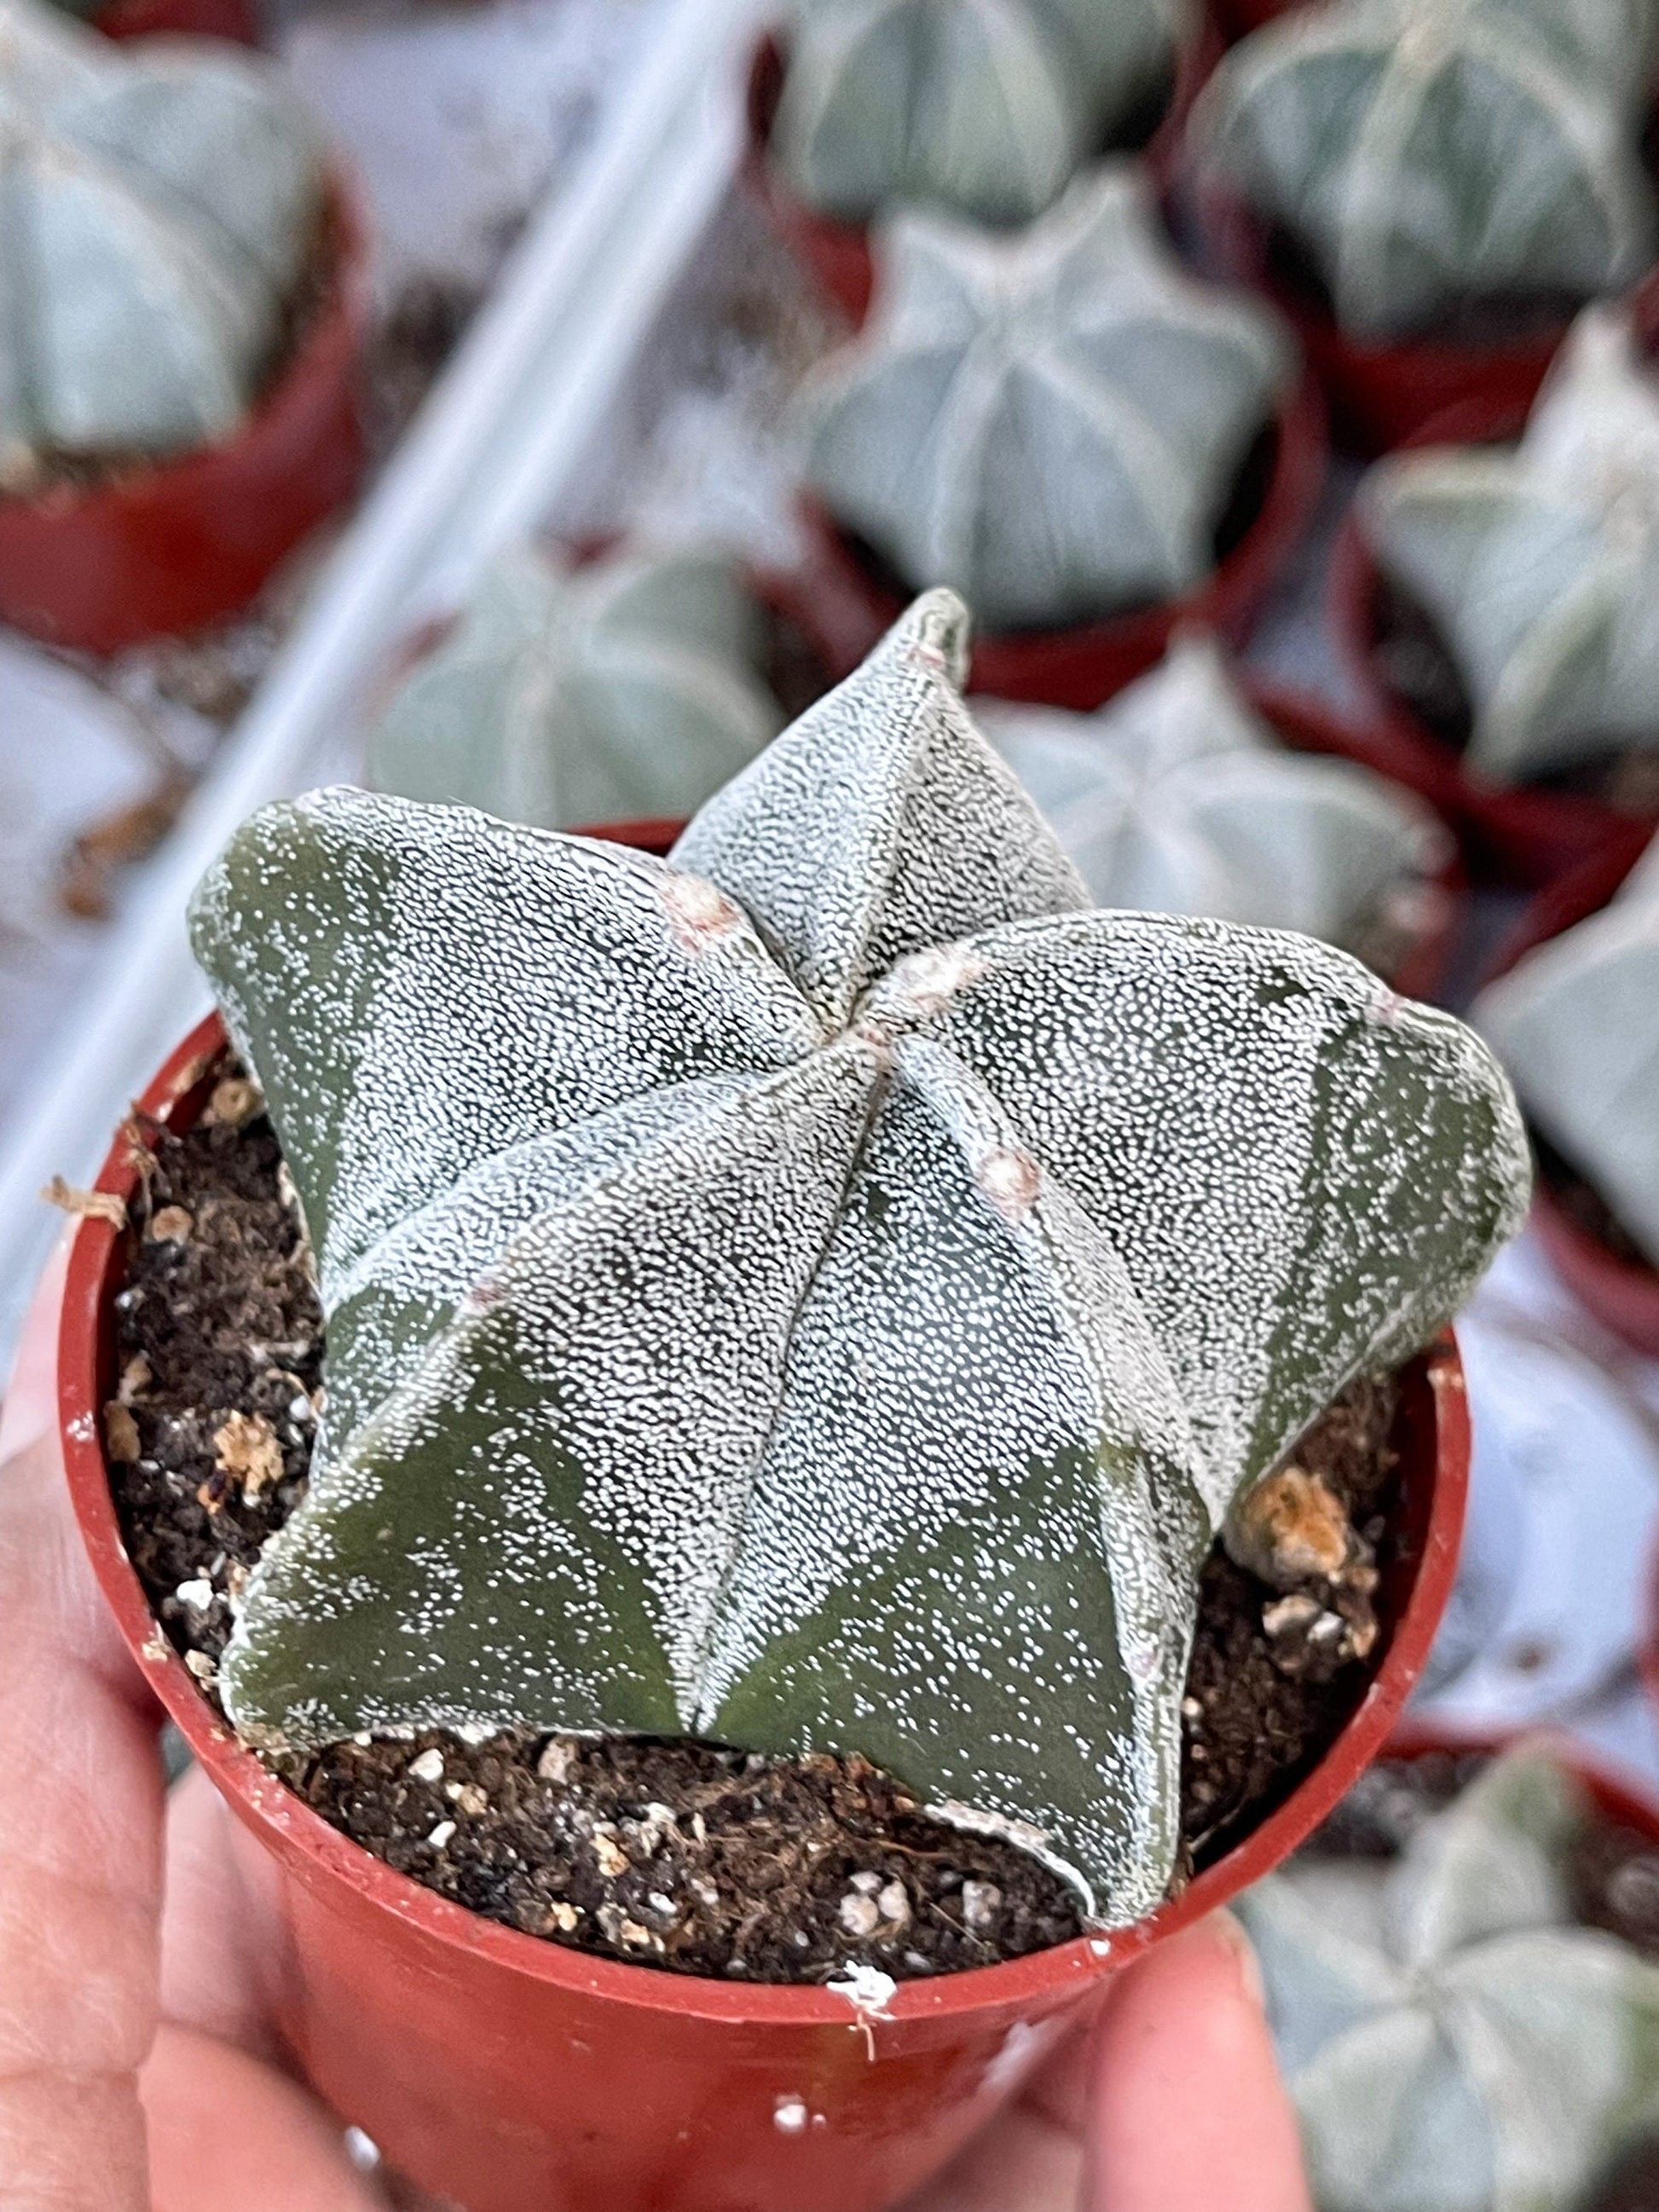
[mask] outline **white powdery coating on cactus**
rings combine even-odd
[[[1303,932],[1358,953],[1385,919],[1434,896],[1430,882],[1453,850],[1449,833],[1423,800],[1354,763],[1288,751],[1239,690],[1213,641],[1194,637],[1176,644],[1164,661],[1091,715],[987,701],[979,710],[986,732],[1040,804],[1099,906],[1184,914]]]
[[[1601,1193],[1656,1267],[1659,1267],[1659,840],[1656,842],[1610,906],[1531,952],[1478,998],[1472,1017],[1504,1060],[1527,1109],[1544,1135]]]
[[[1374,469],[1362,490],[1364,526],[1382,568],[1423,605],[1449,642],[1475,714],[1466,762],[1475,775],[1504,785],[1627,749],[1659,748],[1659,386],[1642,356],[1627,313],[1597,307],[1578,318],[1516,447],[1438,449],[1395,457]]]
[[[309,123],[272,64],[217,40],[124,49],[73,24],[40,0],[0,0],[0,492],[27,490],[54,458],[165,457],[234,430],[262,382],[316,232],[322,191],[321,158]]]
[[[367,738],[368,778],[379,788],[413,799],[471,804],[506,818],[549,828],[690,814],[760,750],[783,719],[757,671],[763,644],[762,616],[728,559],[715,554],[623,552],[565,574],[534,548],[518,547],[500,556],[483,577],[452,634],[409,673]]]
[[[963,591],[990,627],[1066,624],[1178,594],[1212,570],[1215,532],[1246,452],[1293,372],[1292,348],[1267,310],[1187,274],[1161,234],[1144,176],[1133,164],[1106,164],[1079,178],[1048,215],[1014,235],[908,210],[884,224],[876,244],[880,279],[872,314],[858,337],[814,369],[797,406],[808,478],[841,523],[869,538],[914,585],[939,580]]]
[[[1659,2121],[1659,1966],[1605,1931],[1573,1926],[1565,1860],[1586,1811],[1578,1785],[1545,1753],[1523,1747],[1498,1761],[1413,1837],[1395,1863],[1304,1860],[1249,1892],[1239,1904],[1263,1970],[1270,2021],[1300,2120],[1315,2197],[1330,2212],[1432,2203],[1442,2212],[1577,2212],[1605,2169]]]
[[[1220,1514],[1357,1367],[1409,1351],[1448,1313],[1520,1212],[1525,1171],[1512,1101],[1480,1041],[1304,939],[1074,909],[1079,884],[1049,832],[968,719],[951,681],[966,657],[961,605],[938,592],[687,833],[695,875],[617,848],[354,793],[327,793],[256,817],[198,893],[194,939],[270,1102],[319,1249],[331,1393],[307,1497],[252,1580],[222,1675],[230,1712],[255,1737],[301,1742],[418,1724],[703,1732],[762,1751],[859,1750],[926,1795],[1036,1828],[1122,1921],[1162,1894],[1176,1846],[1182,1690],[1202,1556]]]
[[[1318,262],[1345,327],[1368,337],[1400,337],[1474,301],[1585,298],[1620,290],[1643,270],[1653,253],[1655,206],[1640,150],[1657,29],[1654,0],[1344,0],[1344,4],[1297,10],[1246,40],[1222,62],[1194,115],[1193,138],[1210,166],[1263,217],[1290,228]]]

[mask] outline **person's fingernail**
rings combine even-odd
[[[1231,1912],[1222,1910],[1212,1915],[1212,1923],[1217,1935],[1236,1956],[1242,1990],[1251,2005],[1258,2010],[1265,2008],[1265,1991],[1259,1960],[1244,1927]]]

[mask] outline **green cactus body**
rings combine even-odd
[[[1303,1859],[1249,1893],[1239,1906],[1262,1966],[1271,2024],[1297,2109],[1319,2212],[1577,2212],[1601,2171],[1626,2144],[1659,2123],[1659,1968],[1610,1934],[1571,1925],[1564,1861],[1587,1811],[1577,1784],[1547,1753],[1522,1747],[1491,1765],[1448,1809],[1425,1824],[1395,1862]]]
[[[295,289],[317,234],[324,186],[321,158],[311,128],[272,65],[221,41],[116,46],[36,0],[0,0],[0,492],[27,491],[58,462],[164,458],[227,435],[240,424],[270,367]]]
[[[1379,463],[1362,489],[1363,526],[1381,566],[1431,614],[1454,653],[1474,713],[1468,766],[1486,781],[1506,786],[1625,750],[1659,748],[1659,386],[1638,362],[1627,319],[1613,309],[1592,308],[1578,319],[1516,447],[1429,450]]]
[[[1479,998],[1473,1016],[1509,1068],[1529,1115],[1549,1141],[1597,1188],[1656,1267],[1659,1267],[1659,842],[1655,842],[1609,907],[1530,953]]]
[[[1449,835],[1421,800],[1354,763],[1288,752],[1239,690],[1214,642],[1196,637],[1177,644],[1165,661],[1091,716],[985,702],[980,716],[988,733],[1046,814],[1098,906],[1193,915],[1304,933],[1359,953],[1388,921],[1407,939],[1419,935],[1431,879],[1450,857]]]
[[[1293,370],[1290,344],[1266,311],[1186,275],[1164,244],[1139,171],[1110,163],[1079,179],[1053,210],[1012,239],[939,216],[906,211],[882,228],[877,251],[882,281],[864,332],[811,373],[799,398],[798,418],[808,479],[841,522],[864,535],[912,582],[945,581],[963,592],[991,627],[1070,623],[1177,595],[1212,569],[1215,531],[1247,451]]]
[[[380,789],[423,800],[464,802],[508,819],[548,827],[690,813],[775,736],[782,717],[756,669],[763,647],[762,616],[726,559],[712,554],[620,555],[566,574],[527,548],[502,556],[485,575],[451,635],[407,677],[368,737],[369,780]]]
[[[1193,33],[1188,0],[812,0],[798,9],[772,143],[784,168],[807,202],[843,218],[863,221],[900,203],[935,205],[988,222],[1026,221],[1051,204],[1082,159],[1100,149],[1173,74],[1178,45]]]
[[[1652,258],[1654,199],[1641,160],[1640,136],[1656,40],[1653,0],[1337,0],[1337,4],[1293,13],[1247,40],[1222,64],[1194,118],[1194,134],[1207,165],[1261,216],[1293,231],[1318,264],[1343,326],[1368,338],[1407,336],[1472,303],[1580,301],[1624,289]]]
[[[671,860],[388,798],[329,791],[254,817],[197,893],[193,939],[273,1110],[315,1247],[328,1330],[327,1410],[307,1497],[252,1580],[221,1677],[228,1712],[252,1741],[301,1744],[423,1724],[697,1732],[766,1752],[855,1751],[884,1763],[930,1802],[1018,1825],[1083,1879],[1106,1918],[1131,1920],[1163,1894],[1176,1850],[1181,1698],[1200,1561],[1224,1510],[1356,1371],[1409,1352],[1452,1310],[1525,1208],[1525,1146],[1508,1086],[1480,1040],[1449,1018],[1397,1000],[1352,961],[1304,939],[1188,920],[1091,913],[1072,864],[963,708],[966,612],[945,592],[925,596],[871,658],[702,810]]]

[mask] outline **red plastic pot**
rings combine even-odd
[[[1407,1716],[1390,1736],[1381,1756],[1407,1762],[1437,1754],[1486,1754],[1495,1757],[1522,1741],[1541,1745],[1584,1786],[1595,1811],[1608,1824],[1632,1831],[1659,1847],[1659,1801],[1644,1778],[1601,1761],[1572,1735],[1554,1729],[1531,1729],[1511,1735],[1445,1727],[1430,1717]]]
[[[1225,191],[1212,186],[1194,195],[1194,207],[1210,252],[1234,281],[1265,293],[1297,331],[1307,361],[1327,396],[1334,436],[1344,449],[1370,457],[1414,441],[1430,419],[1452,407],[1476,404],[1505,414],[1525,416],[1570,325],[1564,319],[1504,344],[1479,346],[1425,337],[1386,341],[1360,339],[1344,332],[1323,303],[1279,276],[1271,265],[1267,228]],[[1632,295],[1639,325],[1649,331],[1659,321],[1659,268],[1654,269]]]
[[[1294,9],[1306,4],[1306,0],[1211,0],[1211,11],[1225,39],[1231,43],[1246,36]]]
[[[1304,1841],[1376,1754],[1421,1670],[1454,1577],[1468,1475],[1469,1419],[1455,1345],[1448,1334],[1406,1371],[1400,1428],[1406,1542],[1379,1595],[1389,1641],[1369,1692],[1322,1764],[1252,1834],[1139,1926],[992,1968],[906,1985],[872,2012],[822,1989],[749,1986],[684,1978],[579,1954],[477,1917],[399,1875],[328,1826],[244,1751],[207,1704],[155,1620],[122,1542],[101,1444],[101,1411],[113,1384],[112,1300],[124,1273],[124,1243],[108,1222],[82,1219],[73,1237],[59,1328],[59,1407],[70,1492],[94,1571],[133,1656],[237,1819],[243,1877],[283,1932],[273,1968],[287,2043],[313,2086],[418,2184],[480,2212],[882,2212],[945,2164],[1066,2033],[1088,2021],[1110,1975],[1136,1954],[1237,1894]],[[204,1102],[224,1036],[216,1018],[188,1037],[145,1093],[141,1110],[175,1127],[187,1127]],[[117,1139],[97,1187],[130,1196],[137,1176],[131,1130]],[[658,823],[606,833],[660,849],[674,826]]]
[[[1622,851],[1655,827],[1591,797],[1526,785],[1503,787],[1482,783],[1467,773],[1460,753],[1434,733],[1389,687],[1377,665],[1380,572],[1353,504],[1343,519],[1331,563],[1329,606],[1334,642],[1346,667],[1365,701],[1369,718],[1394,763],[1391,773],[1430,799],[1462,828],[1473,872],[1486,878],[1528,888],[1540,885],[1604,854]],[[1447,410],[1405,441],[1408,448],[1496,442],[1519,435],[1525,410],[1480,402]]]
[[[0,620],[55,644],[106,654],[151,637],[180,635],[235,614],[252,599],[283,557],[356,488],[365,460],[357,374],[369,317],[369,244],[356,192],[337,172],[330,185],[330,228],[336,262],[328,295],[292,360],[248,420],[228,441],[168,462],[143,466],[90,489],[58,485],[38,497],[0,499]]]
[[[118,40],[161,33],[219,37],[249,45],[259,44],[258,25],[250,0],[112,0],[93,19],[96,28]]]
[[[1064,629],[977,634],[974,646],[969,689],[1003,698],[1089,711],[1162,659],[1177,629],[1208,629],[1231,643],[1241,645],[1263,602],[1310,520],[1324,480],[1327,456],[1322,407],[1312,384],[1304,381],[1279,404],[1273,469],[1260,511],[1244,535],[1206,581],[1174,601]],[[814,499],[799,502],[806,551],[798,581],[798,612],[826,665],[838,678],[850,672],[903,610],[901,600],[873,576],[827,511]]]
[[[1638,1351],[1659,1358],[1659,1271],[1610,1250],[1564,1208],[1540,1176],[1535,1185],[1532,1223],[1557,1273],[1596,1320]],[[1484,981],[1492,981],[1510,970],[1528,953],[1600,911],[1613,896],[1647,847],[1647,833],[1626,824],[1622,840],[1543,889],[1529,903],[1498,948]]]
[[[864,321],[874,290],[875,276],[868,227],[823,215],[800,200],[769,155],[769,140],[783,82],[786,52],[776,33],[763,34],[754,49],[746,88],[747,141],[741,173],[745,185],[790,248],[856,327]],[[1206,15],[1197,35],[1181,51],[1168,112],[1144,150],[1144,158],[1161,193],[1171,189],[1179,165],[1188,112],[1220,57],[1222,41]]]

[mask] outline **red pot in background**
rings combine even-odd
[[[968,689],[1000,697],[1088,712],[1161,659],[1177,629],[1207,629],[1233,645],[1240,643],[1310,520],[1324,480],[1327,456],[1322,407],[1311,384],[1304,382],[1279,405],[1277,447],[1269,483],[1255,520],[1206,580],[1176,600],[1064,629],[976,634]],[[848,673],[902,611],[902,603],[865,564],[826,509],[810,497],[800,503],[807,551],[797,582],[798,613],[828,667],[838,678]]]
[[[228,441],[162,463],[143,464],[94,487],[52,486],[38,496],[0,499],[0,620],[54,644],[106,654],[149,638],[184,634],[240,611],[301,539],[356,490],[365,461],[357,378],[369,317],[369,240],[354,188],[337,172],[330,187],[330,222],[336,258],[328,295],[291,359],[243,426]]]
[[[1381,1756],[1408,1762],[1440,1753],[1498,1755],[1521,1741],[1538,1742],[1551,1752],[1584,1786],[1595,1811],[1610,1825],[1628,1829],[1659,1847],[1659,1801],[1645,1778],[1601,1760],[1571,1734],[1554,1729],[1529,1729],[1508,1736],[1486,1731],[1448,1728],[1426,1717],[1407,1716],[1390,1736]]]
[[[768,33],[761,37],[753,52],[746,90],[747,141],[741,172],[744,182],[792,251],[856,328],[866,318],[874,288],[874,270],[868,226],[824,215],[801,200],[769,155],[769,140],[785,74],[785,50],[777,33]],[[1179,165],[1186,120],[1194,101],[1220,57],[1221,41],[1206,15],[1197,34],[1180,54],[1169,109],[1143,153],[1160,193],[1170,190]]]
[[[1368,716],[1397,765],[1390,771],[1433,801],[1462,827],[1472,868],[1478,877],[1527,888],[1540,885],[1604,853],[1622,851],[1652,827],[1594,797],[1522,784],[1507,787],[1485,784],[1467,774],[1460,753],[1433,732],[1389,685],[1377,664],[1379,568],[1360,526],[1357,503],[1344,516],[1331,565],[1329,608],[1335,646],[1366,704]],[[1436,416],[1404,443],[1407,448],[1499,442],[1517,437],[1525,422],[1525,408],[1476,402]]]
[[[1231,43],[1265,26],[1284,14],[1307,4],[1307,0],[1211,0],[1211,12],[1224,37]]]
[[[1455,1344],[1449,1334],[1407,1370],[1399,1426],[1407,1542],[1378,1595],[1389,1642],[1370,1691],[1322,1763],[1255,1832],[1146,1923],[994,1968],[909,1984],[865,2012],[822,1988],[755,1987],[684,1978],[579,1954],[477,1917],[399,1875],[330,1827],[243,1750],[204,1698],[156,1623],[123,1546],[100,1437],[113,1376],[112,1299],[124,1272],[122,1238],[108,1223],[82,1218],[74,1235],[59,1329],[59,1388],[64,1447],[75,1507],[96,1576],[133,1657],[238,1818],[240,1867],[283,1932],[275,1967],[287,2040],[313,2086],[416,2181],[477,2212],[606,2207],[606,2212],[883,2212],[947,2161],[1066,2033],[1089,2020],[1111,1974],[1139,1952],[1222,1903],[1276,1865],[1317,1826],[1378,1750],[1422,1668],[1454,1577],[1468,1476],[1469,1416]],[[140,1102],[145,1114],[187,1127],[206,1098],[224,1035],[215,1018],[187,1038]],[[132,1134],[122,1133],[100,1176],[99,1188],[130,1195],[137,1176]],[[640,823],[606,832],[660,850],[674,825]]]
[[[259,44],[259,28],[252,0],[111,0],[93,19],[95,27],[111,38],[122,40],[161,33],[220,37],[252,46]]]
[[[1540,1176],[1535,1184],[1532,1222],[1556,1273],[1597,1321],[1638,1351],[1659,1358],[1659,1271],[1610,1249],[1565,1209]],[[1649,833],[1626,823],[1623,839],[1547,886],[1531,901],[1498,949],[1483,981],[1489,982],[1507,973],[1528,953],[1600,911],[1611,900],[1646,848]]]

